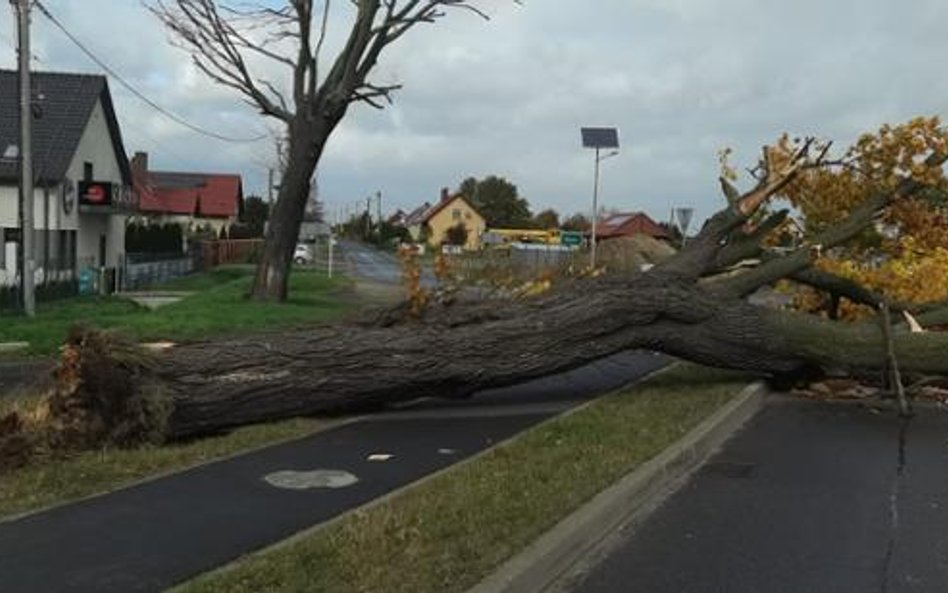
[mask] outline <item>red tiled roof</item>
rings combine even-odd
[[[135,187],[139,197],[139,210],[145,213],[177,214],[227,218],[237,216],[242,195],[242,187],[241,176],[234,174],[214,174],[166,172],[148,171],[144,180],[135,179]]]
[[[607,238],[637,234],[645,234],[657,239],[669,239],[670,235],[667,230],[653,220],[646,214],[642,212],[632,212],[628,213],[617,213],[610,216],[598,223],[596,233],[598,238]]]

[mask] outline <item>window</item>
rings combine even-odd
[[[83,181],[90,182],[94,180],[94,172],[93,163],[89,162],[84,162],[83,175]]]
[[[461,210],[459,209],[453,209],[452,212],[452,219],[455,220],[460,220],[462,215]]]
[[[0,272],[5,268],[5,255],[6,251],[5,236],[5,229],[2,227],[0,227]]]

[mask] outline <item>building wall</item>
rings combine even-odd
[[[69,215],[64,215],[65,228],[78,228],[77,258],[81,265],[91,262],[99,266],[99,242],[101,234],[106,236],[106,266],[118,266],[124,253],[126,216],[117,214],[93,214],[79,213],[77,205]],[[84,172],[84,162],[93,163],[93,177],[95,181],[110,182],[119,185],[123,184],[121,169],[115,155],[104,111],[100,103],[97,103],[90,117],[75,154],[66,173],[67,178],[76,182],[82,180]]]
[[[43,249],[46,244],[50,245],[50,257],[55,257],[58,251],[58,236],[44,240],[44,232],[56,236],[58,231],[77,231],[75,259],[79,266],[99,264],[99,240],[102,235],[106,236],[107,252],[105,266],[119,266],[124,249],[125,225],[126,216],[117,214],[79,214],[78,209],[78,196],[73,193],[73,203],[70,213],[65,211],[62,197],[63,189],[62,183],[50,187],[36,186],[34,193],[34,228],[37,232],[34,241],[34,258],[38,267],[42,265],[44,258]],[[93,180],[122,185],[123,181],[120,167],[113,148],[104,111],[97,101],[66,173],[66,178],[72,181],[74,189],[83,178],[85,161],[93,164]],[[0,228],[15,229],[19,227],[19,191],[16,185],[0,185]],[[10,274],[0,272],[0,283],[8,283],[13,281]],[[4,251],[2,271],[8,267],[7,246],[0,246]],[[43,275],[38,272],[38,281]]]
[[[467,241],[464,247],[469,250],[475,250],[480,248],[482,235],[486,226],[484,219],[463,199],[457,198],[428,220],[428,226],[430,230],[429,243],[433,246],[440,246],[446,239],[447,230],[462,221],[468,231]]]

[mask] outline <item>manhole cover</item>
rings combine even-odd
[[[359,480],[356,476],[348,472],[340,470],[335,470],[317,469],[319,470],[301,471],[285,470],[267,474],[263,479],[272,486],[285,489],[298,490],[321,488],[337,489],[354,485]]]
[[[703,468],[703,472],[711,475],[729,478],[749,478],[754,476],[756,472],[756,464],[751,463],[731,462],[714,462],[708,464]]]

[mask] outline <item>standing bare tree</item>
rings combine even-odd
[[[451,8],[465,9],[485,18],[486,14],[473,5],[473,0],[353,0],[341,3],[346,10],[354,11],[348,36],[326,71],[321,68],[321,55],[327,35],[331,1],[288,0],[277,8],[266,2],[252,8],[211,0],[155,0],[147,5],[171,31],[174,41],[190,53],[195,66],[215,82],[236,90],[265,115],[281,121],[287,133],[286,165],[266,236],[265,248],[254,281],[252,297],[263,300],[286,300],[289,268],[309,193],[311,180],[330,135],[353,103],[363,102],[380,109],[400,85],[373,83],[369,78],[384,50],[416,25],[435,22]],[[291,90],[282,91],[277,78],[250,63],[257,59],[288,69]]]

